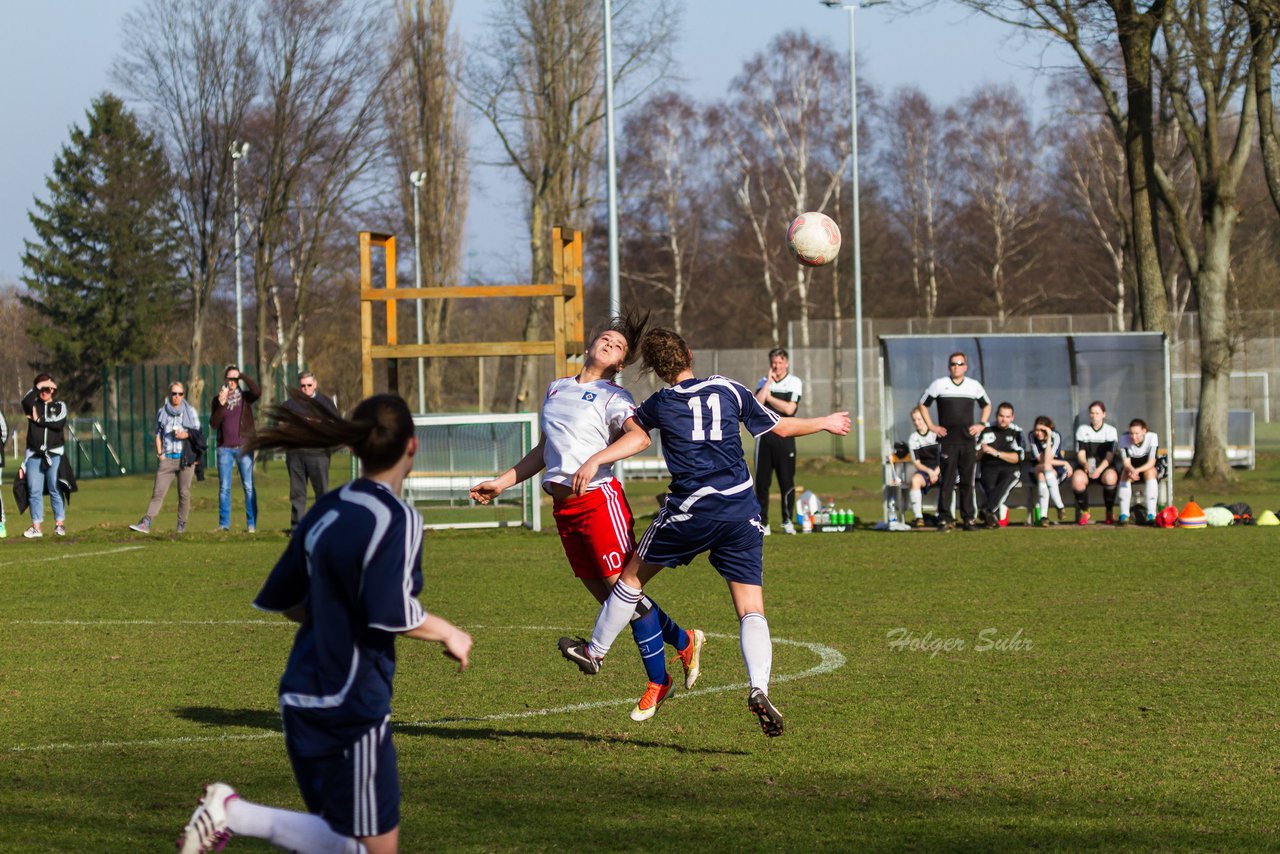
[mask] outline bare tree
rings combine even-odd
[[[1144,7],[1133,0],[959,0],[964,5],[1002,21],[1046,35],[1065,44],[1074,53],[1105,106],[1107,116],[1117,139],[1123,142],[1130,200],[1134,254],[1143,327],[1151,331],[1168,332],[1168,311],[1159,246],[1158,193],[1155,175],[1153,44],[1170,4],[1165,0],[1152,0]],[[1117,73],[1111,60],[1118,44],[1122,67]]]
[[[551,228],[558,225],[583,231],[596,198],[596,178],[602,153],[604,106],[602,9],[599,0],[503,0],[494,26],[469,73],[466,97],[496,132],[504,160],[518,174],[526,192],[532,279],[539,283],[550,282],[552,270]],[[620,0],[614,3],[614,69],[617,85],[638,94],[665,74],[670,61],[669,49],[679,23],[678,8],[669,0]],[[511,404],[513,409],[529,401],[533,386],[532,361],[520,358]],[[541,318],[532,299],[525,317],[524,339],[536,339]]]
[[[948,171],[944,168],[945,150],[942,116],[920,89],[909,87],[897,91],[884,108],[875,112],[883,142],[879,159],[888,209],[897,225],[906,235],[911,261],[911,280],[919,311],[928,320],[932,321],[937,310],[940,274],[939,229],[948,193]]]
[[[1111,129],[1097,119],[1099,112],[1095,92],[1091,98],[1084,81],[1075,81],[1078,85],[1067,84],[1059,89],[1059,119],[1053,131],[1057,141],[1057,177],[1083,236],[1102,250],[1108,262],[1100,292],[1114,316],[1118,330],[1129,326],[1130,292],[1133,279],[1131,218],[1128,211],[1128,189],[1122,148]]]
[[[462,243],[452,236],[462,233],[468,207],[468,124],[460,108],[456,83],[461,61],[458,39],[449,32],[454,0],[402,0],[398,8],[396,45],[388,96],[384,103],[388,145],[404,222],[414,223],[414,195],[417,191],[420,213],[420,233],[414,233],[415,260],[421,267],[425,287],[454,284],[460,273]],[[424,340],[429,343],[443,341],[449,321],[447,300],[427,300],[424,307]],[[444,360],[427,360],[426,403],[429,411],[440,410],[442,402]],[[419,190],[411,188],[408,177],[412,171],[421,171],[426,176]]]
[[[752,227],[763,246],[765,230],[777,234],[792,217],[809,210],[821,210],[828,205],[848,166],[850,150],[846,121],[848,106],[838,60],[830,48],[803,33],[790,31],[775,38],[765,50],[751,57],[732,84],[728,107],[730,145],[736,165],[736,182],[748,196],[739,200],[752,218]],[[797,264],[790,274],[799,305],[802,347],[809,347],[810,285],[812,270]],[[750,204],[770,197],[776,205],[756,211]],[[774,319],[775,336],[781,336],[780,324]]]
[[[639,259],[626,258],[621,274],[632,283],[662,293],[671,306],[671,323],[676,332],[682,332],[684,311],[692,290],[694,273],[707,216],[701,200],[708,197],[705,186],[706,176],[713,174],[707,128],[700,110],[683,95],[671,91],[647,100],[625,123],[623,137],[625,141],[620,166],[621,217],[627,224],[628,244],[644,250],[654,249],[660,261],[642,266]]]
[[[1046,207],[1039,193],[1041,168],[1036,160],[1036,135],[1024,101],[1012,88],[987,86],[962,101],[956,110],[948,111],[947,144],[963,190],[957,203],[970,209],[977,227],[970,237],[973,262],[980,272],[1000,325],[1011,315],[1028,311],[1045,297],[1039,278],[1029,275],[1039,257],[1037,226]]]
[[[244,119],[254,96],[257,76],[247,0],[149,0],[125,18],[124,53],[113,69],[114,76],[128,94],[147,106],[146,121],[163,144],[176,180],[181,255],[190,293],[190,373],[193,398],[201,395],[197,371],[205,356],[205,327],[213,289],[230,260],[228,249],[232,238],[231,143],[243,134]]]
[[[1201,378],[1195,454],[1190,471],[1191,475],[1214,479],[1234,479],[1226,454],[1226,434],[1232,347],[1228,301],[1232,236],[1239,217],[1237,204],[1242,176],[1251,153],[1257,120],[1256,79],[1248,66],[1251,56],[1246,15],[1235,3],[1195,0],[1169,9],[1161,26],[1165,49],[1157,66],[1160,80],[1194,168],[1195,196],[1186,196],[1158,163],[1155,172],[1176,244],[1195,289],[1199,325]]]
[[[312,0],[265,0],[259,15],[262,80],[261,107],[255,112],[251,135],[262,154],[249,160],[256,313],[256,362],[263,386],[264,405],[271,402],[275,388],[267,381],[288,357],[302,328],[313,282],[336,221],[360,202],[359,179],[377,158],[378,98],[387,67],[385,55],[369,48],[384,38],[379,9],[371,0],[317,3]]]

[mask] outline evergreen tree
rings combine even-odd
[[[46,182],[49,200],[35,199],[35,210],[29,214],[38,240],[26,242],[23,260],[27,293],[22,299],[35,313],[28,334],[44,352],[45,359],[32,358],[32,366],[50,371],[59,381],[64,399],[80,412],[88,408],[101,383],[103,367],[144,361],[157,353],[163,323],[170,320],[180,289],[173,229],[172,179],[162,150],[117,97],[106,92],[93,102],[87,114],[88,129],[73,126],[69,143],[63,147]]]

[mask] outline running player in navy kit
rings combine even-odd
[[[719,375],[697,380],[692,371],[693,356],[684,340],[671,330],[655,329],[645,334],[640,348],[645,365],[669,385],[640,404],[621,438],[588,459],[573,478],[575,491],[585,491],[599,467],[638,453],[650,445],[648,431],[659,428],[671,481],[665,505],[650,526],[601,609],[590,641],[560,638],[561,653],[588,675],[596,674],[614,639],[627,625],[643,592],[643,586],[663,568],[686,565],[703,551],[728,584],[740,624],[741,647],[750,683],[748,705],[768,737],[782,735],[783,717],[767,696],[773,650],[763,604],[763,538],[758,507],[738,432],[741,423],[756,437],[771,430],[781,435],[800,436],[825,430],[837,435],[847,435],[851,424],[846,411],[808,419],[780,417],[760,404],[745,386]]]
[[[471,498],[485,505],[506,490],[546,469],[541,488],[554,498],[553,513],[570,567],[599,604],[605,601],[622,568],[635,552],[632,512],[620,482],[613,475],[611,464],[600,467],[584,495],[575,495],[571,480],[584,461],[619,436],[636,408],[631,394],[613,381],[619,371],[636,357],[639,341],[647,322],[648,314],[641,318],[629,316],[615,318],[590,343],[585,352],[583,369],[577,376],[555,379],[549,386],[541,407],[541,442],[520,461],[497,478],[479,483],[470,490]],[[630,715],[636,722],[652,718],[673,687],[664,661],[664,643],[672,644],[684,668],[686,689],[693,688],[700,673],[700,654],[706,637],[700,629],[683,630],[649,597],[641,599],[630,624],[648,676],[648,685]]]
[[[418,512],[398,498],[418,447],[409,408],[399,396],[383,394],[361,401],[348,422],[309,400],[299,409],[272,408],[277,426],[258,432],[253,448],[304,448],[350,446],[363,465],[362,477],[322,497],[305,516],[254,602],[256,608],[280,613],[300,624],[280,685],[279,697],[287,751],[308,813],[301,813],[247,802],[225,783],[211,783],[177,843],[181,854],[219,851],[233,834],[260,838],[284,850],[330,854],[394,854],[399,844],[399,782],[389,723],[397,635],[435,642],[465,670],[472,644],[470,636],[445,620],[424,611],[417,598],[422,586],[421,562],[422,522]]]

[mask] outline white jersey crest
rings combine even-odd
[[[620,435],[624,424],[635,411],[635,399],[622,387],[608,380],[580,383],[575,376],[555,379],[548,387],[541,409],[541,428],[545,439],[543,484],[556,483],[571,486],[573,476],[588,458],[604,448]],[[612,465],[600,466],[589,488],[593,489],[613,477]]]

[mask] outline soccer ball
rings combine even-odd
[[[795,218],[787,229],[787,244],[790,251],[800,264],[813,267],[826,265],[836,259],[841,245],[841,235],[837,224],[828,216],[819,212],[806,212]]]

